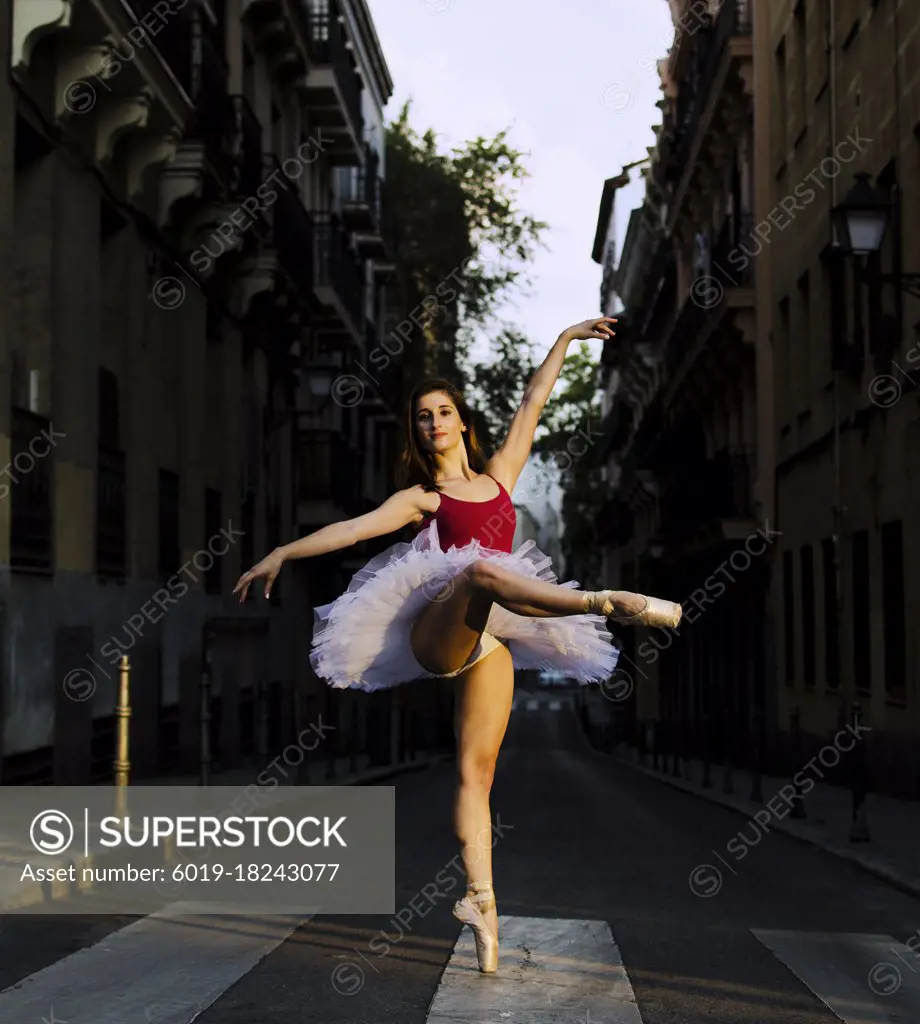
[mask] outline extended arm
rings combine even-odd
[[[525,389],[521,402],[511,422],[505,441],[489,462],[488,471],[499,480],[510,494],[529,456],[539,418],[562,369],[569,344],[574,340],[603,339],[615,335],[607,323],[616,323],[616,318],[602,317],[588,320],[568,328],[561,333]]]
[[[269,598],[272,585],[286,560],[313,557],[343,549],[364,540],[394,532],[411,522],[420,520],[423,514],[434,501],[434,497],[426,493],[420,485],[396,492],[373,511],[352,519],[330,524],[298,540],[277,548],[241,577],[232,592],[240,592],[240,602],[245,601],[249,587],[255,579],[265,578],[265,596]]]

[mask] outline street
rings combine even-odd
[[[494,880],[504,942],[498,975],[479,975],[470,935],[449,913],[463,886],[451,825],[452,763],[396,778],[398,829],[395,914],[390,917],[325,917],[312,921],[159,914],[144,919],[70,915],[6,917],[0,929],[0,1021],[4,1024],[248,1024],[355,1024],[476,1022],[480,1024],[627,1024],[812,1024],[920,1021],[920,904],[850,865],[778,833],[757,838],[752,824],[739,815],[670,788],[590,749],[566,693],[518,694],[492,793]],[[744,836],[746,855],[733,861],[726,852],[734,837]]]

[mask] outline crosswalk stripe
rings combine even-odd
[[[499,932],[501,947],[497,973],[483,976],[478,968],[472,931],[464,925],[429,1010],[426,1024],[477,1024],[486,1020],[497,1023],[527,1020],[528,1024],[642,1024],[642,1019],[618,948],[606,921],[500,916]]]
[[[845,1024],[916,1024],[920,1019],[920,957],[907,946],[888,935],[853,933],[828,933],[751,929],[756,938],[782,962]]]
[[[5,1024],[39,1024],[41,1020],[84,1024],[188,1024],[294,932],[304,919],[251,913],[243,909],[232,915],[207,915],[207,905],[175,904],[122,928],[92,946],[72,954],[0,992],[0,1020]]]

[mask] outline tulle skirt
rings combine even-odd
[[[558,584],[550,559],[529,539],[511,553],[485,547],[478,540],[442,552],[434,520],[410,542],[398,542],[379,554],[354,574],[345,592],[337,600],[314,609],[314,631],[310,662],[316,674],[334,688],[355,688],[373,692],[417,679],[439,677],[418,663],[411,648],[411,629],[416,618],[427,604],[450,596],[451,581],[478,559],[488,558],[521,575]],[[524,617],[493,604],[482,640],[463,667],[445,675],[456,676],[503,644],[509,648],[516,669],[554,670],[579,683],[604,682],[614,673],[619,655],[602,615],[590,614],[553,617]],[[577,581],[561,585],[577,590]]]

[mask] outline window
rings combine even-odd
[[[776,114],[777,137],[780,149],[778,155],[780,165],[785,161],[788,149],[787,128],[789,121],[788,116],[786,50],[785,39],[782,39],[776,51],[777,82],[778,100]]]
[[[794,604],[794,570],[793,553],[788,551],[783,554],[784,619],[785,675],[788,683],[793,683],[795,678],[795,635]]]
[[[12,411],[12,440],[10,461],[0,479],[0,502],[9,502],[10,516],[10,564],[12,571],[50,573],[53,569],[53,436],[50,422],[46,418],[15,406]]]
[[[120,396],[117,375],[100,366],[98,378],[97,460],[97,489],[95,539],[96,554],[95,567],[98,578],[123,581],[126,575],[127,561],[127,534],[126,475],[125,456],[120,443]]]
[[[205,492],[205,537],[203,549],[207,554],[205,558],[205,592],[211,594],[220,593],[222,584],[222,562],[228,542],[221,534],[221,505],[222,501],[220,492],[209,487]]]
[[[793,371],[791,364],[792,356],[792,348],[789,297],[783,297],[779,304],[778,348],[779,352],[777,371],[778,378],[788,380]],[[791,407],[792,405],[787,389],[782,389],[778,404],[781,410],[781,417],[783,421],[792,417]]]
[[[179,478],[176,473],[166,470],[160,470],[159,477],[158,513],[159,572],[162,578],[168,579],[178,571],[181,562],[179,520]]]
[[[805,6],[804,0],[798,0],[794,13],[796,78],[795,115],[795,122],[797,134],[807,127],[808,118],[807,95],[807,77],[809,64],[807,48],[807,28]]]
[[[885,686],[888,695],[897,699],[904,699],[906,687],[906,628],[905,621],[902,522],[898,520],[883,524],[881,529]]]
[[[815,665],[815,606],[813,550],[810,544],[801,548],[802,624],[803,658],[803,677],[805,686],[811,687],[815,685],[816,672]]]
[[[837,589],[835,543],[832,537],[822,541],[825,655],[825,676],[828,687],[835,688],[840,685],[840,654],[839,607]]]
[[[855,688],[860,691],[867,691],[871,689],[871,646],[869,563],[869,546],[867,529],[854,532],[852,539],[852,570],[853,644]]]

